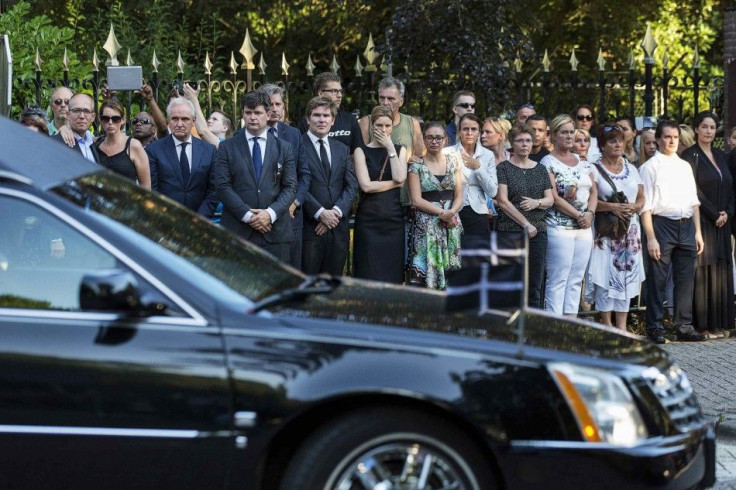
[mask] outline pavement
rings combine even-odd
[[[721,339],[712,339],[705,342],[669,342],[662,346],[686,373],[697,396],[705,415],[718,420],[717,429],[716,470],[717,482],[713,489],[721,490],[736,489],[736,383],[734,379],[736,375],[736,337]]]

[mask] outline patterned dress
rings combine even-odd
[[[461,264],[460,255],[460,241],[462,233],[462,224],[458,221],[458,225],[452,228],[445,228],[438,217],[417,210],[416,216],[410,236],[410,277],[418,279],[425,287],[442,290],[446,288],[445,271],[459,269]],[[412,164],[408,171],[417,174],[419,178],[423,197],[442,209],[450,209],[455,188],[455,174],[458,163],[457,155],[446,155],[446,171],[444,176],[434,176],[424,162]],[[440,191],[448,195],[450,199],[432,200],[427,198],[424,194],[433,191]]]
[[[638,214],[633,214],[627,234],[619,241],[604,237],[596,237],[589,264],[586,287],[591,298],[595,298],[596,290],[601,288],[605,290],[608,298],[616,300],[628,300],[638,295],[640,284],[645,278],[642,256],[641,227]],[[641,182],[637,169],[631,164],[625,163],[621,173],[615,174],[608,171],[600,164],[614,183],[618,191],[623,191],[629,203],[635,203]],[[599,174],[598,170],[594,166],[594,172],[600,200],[607,200],[613,195],[613,190],[604,177]]]

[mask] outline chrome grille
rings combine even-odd
[[[696,399],[691,385],[685,373],[677,365],[673,364],[663,371],[656,368],[650,368],[644,371],[643,376],[648,386],[658,399],[664,408],[673,424],[677,430],[684,433],[702,425],[703,417],[700,406]]]

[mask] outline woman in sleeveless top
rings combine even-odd
[[[101,164],[111,170],[137,182],[142,188],[151,189],[151,178],[148,157],[139,141],[125,135],[123,131],[125,124],[125,111],[121,103],[114,98],[104,101],[100,108],[100,120],[106,136],[96,142]]]
[[[452,152],[446,155],[442,151],[447,137],[443,125],[438,122],[431,122],[425,128],[424,137],[427,153],[418,163],[410,165],[408,178],[412,201],[417,210],[409,238],[410,261],[409,259],[410,283],[425,286],[429,288],[443,290],[447,287],[445,271],[461,269],[460,244],[462,232],[462,225],[457,215],[463,203],[461,161],[458,152]]]
[[[354,244],[354,277],[395,283],[399,284],[403,282],[404,271],[404,222],[399,197],[399,189],[407,178],[406,149],[393,143],[390,137],[393,124],[390,108],[378,106],[371,113],[371,130],[373,134],[370,143],[355,150],[354,157],[355,173],[362,192],[355,219]]]

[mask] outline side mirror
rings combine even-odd
[[[81,309],[85,311],[96,311],[142,313],[145,309],[142,304],[137,280],[130,272],[114,269],[85,274],[81,283],[79,297]]]

